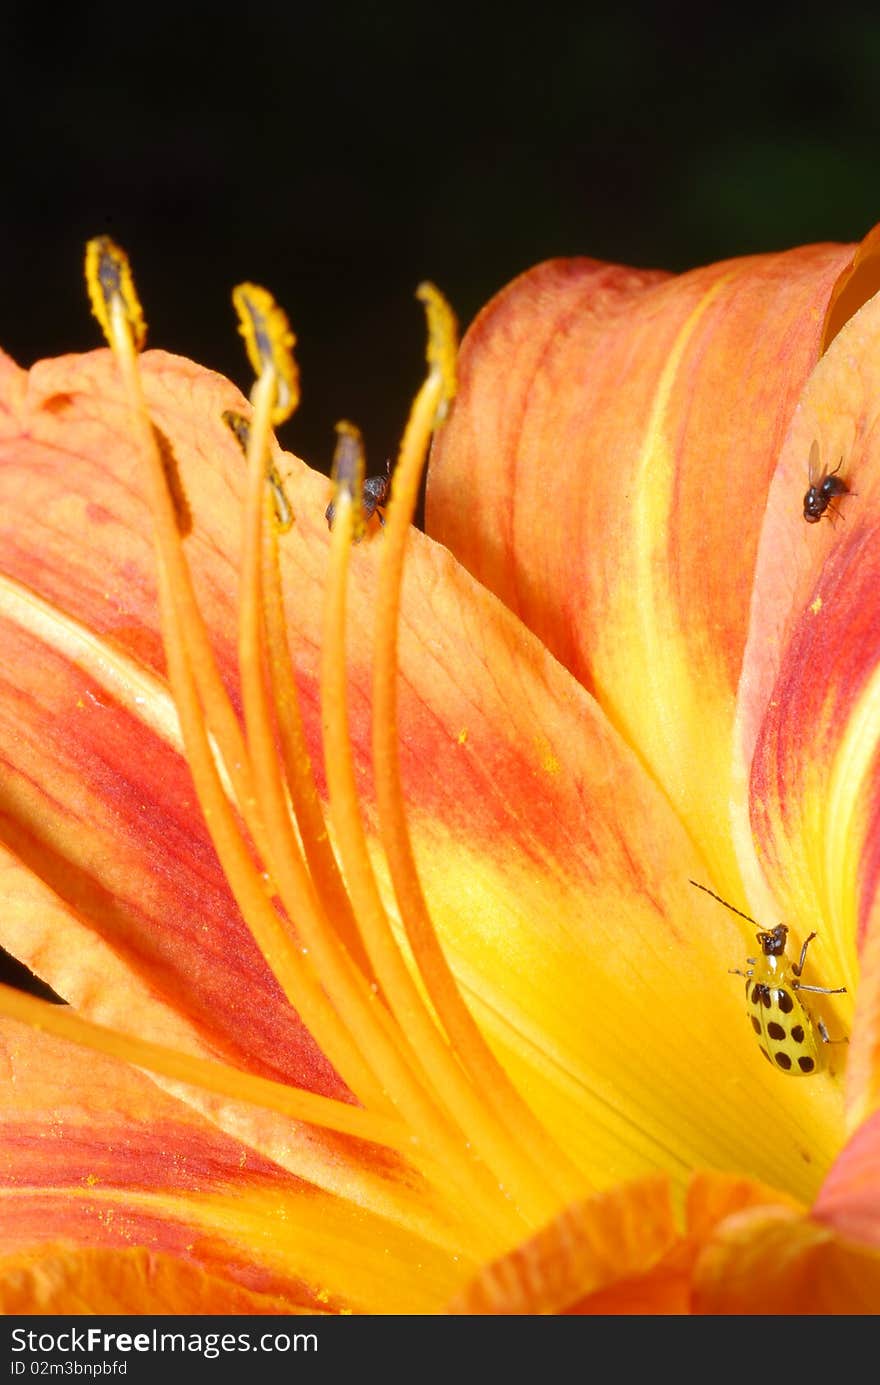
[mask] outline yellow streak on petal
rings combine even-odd
[[[835,1014],[843,1016],[844,1033],[851,1033],[851,1054],[846,1093],[846,1133],[851,1136],[875,1107],[877,1099],[877,1028],[875,1020],[880,979],[869,964],[874,948],[865,954],[866,991],[859,995],[861,972],[858,949],[860,897],[857,885],[863,855],[880,737],[880,667],[875,667],[856,704],[850,708],[834,758],[828,790],[819,797],[810,820],[818,820],[818,831],[804,844],[822,867],[823,918],[829,922],[829,964],[842,970],[818,984],[847,984],[848,997],[834,997]],[[852,997],[856,997],[856,1012],[852,1018]],[[810,800],[805,797],[804,810],[805,818]]]
[[[307,1287],[322,1302],[363,1313],[418,1314],[435,1313],[476,1270],[488,1252],[477,1228],[451,1215],[439,1242],[427,1237],[416,1224],[396,1225],[350,1202],[309,1189],[276,1191],[244,1182],[241,1186],[214,1193],[178,1194],[172,1187],[154,1192],[108,1189],[44,1189],[49,1206],[54,1196],[63,1196],[74,1213],[95,1224],[94,1237],[110,1247],[124,1245],[139,1234],[141,1224],[157,1226],[160,1246],[164,1226],[173,1242],[185,1228],[191,1259],[219,1276],[247,1267],[261,1278]],[[17,1200],[30,1198],[29,1191],[0,1190],[0,1210],[6,1204],[13,1220]]]
[[[142,666],[112,646],[104,637],[96,635],[84,625],[12,578],[0,573],[0,614],[42,640],[50,648],[60,653],[86,672],[98,684],[107,689],[126,710],[177,751],[183,754],[183,745],[175,704],[165,685]]]
[[[413,1225],[396,1225],[341,1200],[313,1194],[281,1198],[269,1192],[249,1195],[245,1201],[235,1195],[210,1195],[196,1200],[196,1213],[226,1239],[238,1241],[243,1253],[304,1280],[349,1303],[356,1312],[410,1314],[437,1312],[451,1292],[465,1281],[486,1256],[486,1238],[470,1207],[463,1205],[461,1221],[451,1212],[445,1245],[430,1241]]]
[[[633,506],[632,574],[626,581],[627,620],[640,622],[635,646],[643,651],[633,675],[641,684],[640,696],[627,699],[629,711],[622,729],[631,744],[649,748],[650,766],[704,853],[712,878],[730,888],[739,878],[735,855],[730,847],[726,797],[718,788],[729,783],[731,748],[727,740],[705,737],[694,760],[693,726],[730,726],[733,714],[730,692],[710,656],[694,665],[699,656],[669,580],[666,542],[674,496],[676,457],[666,424],[671,398],[687,348],[701,320],[728,285],[731,275],[726,275],[701,298],[680,331],[657,387],[639,459],[631,477],[636,497]],[[609,613],[609,633],[616,626],[614,615]],[[641,594],[633,609],[632,588]]]
[[[694,1166],[741,1171],[810,1203],[840,1146],[842,1092],[827,1073],[802,1082],[776,1074],[760,1053],[745,1012],[741,979],[727,975],[727,967],[742,963],[738,926],[722,917],[709,929],[692,925],[691,886],[670,879],[663,912],[612,876],[591,886],[548,860],[546,871],[520,856],[514,843],[499,842],[491,851],[470,847],[425,813],[411,818],[418,867],[444,945],[475,1014],[517,1087],[527,1092],[537,1114],[593,1186],[601,1189],[651,1168],[667,1170],[681,1194]]]
[[[843,976],[828,985],[846,984],[852,996],[858,986],[859,968],[857,949],[857,891],[853,884],[859,879],[860,858],[864,847],[864,828],[860,819],[865,810],[865,800],[870,794],[880,736],[880,667],[875,667],[856,704],[850,708],[842,737],[836,749],[830,781],[822,808],[822,828],[820,837],[812,843],[824,865],[823,897],[827,910],[823,916],[830,924],[832,936],[828,940],[835,967],[842,964]]]

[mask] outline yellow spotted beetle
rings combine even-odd
[[[756,921],[698,882],[690,880],[691,884],[707,893],[718,902],[759,929],[756,935],[761,951],[760,956],[746,959],[750,970],[730,969],[732,974],[746,977],[747,1012],[764,1056],[781,1072],[791,1075],[811,1075],[823,1067],[822,1045],[849,1040],[831,1040],[823,1020],[815,1020],[798,996],[803,991],[829,995],[846,993],[846,987],[830,988],[808,985],[801,980],[809,944],[817,935],[812,931],[803,943],[798,961],[794,963],[786,954],[787,926],[781,923],[769,931],[762,930]]]

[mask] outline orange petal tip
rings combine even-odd
[[[450,1315],[576,1315],[593,1313],[596,1305],[590,1301],[601,1294],[601,1312],[641,1311],[625,1305],[633,1302],[634,1282],[659,1271],[655,1287],[666,1299],[675,1273],[666,1258],[679,1243],[674,1221],[668,1181],[659,1177],[651,1177],[619,1187],[568,1207],[538,1233],[509,1254],[490,1264],[446,1307]],[[615,1306],[615,1289],[619,1290],[619,1303]]]

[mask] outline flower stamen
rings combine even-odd
[[[287,533],[294,523],[293,512],[282,481],[276,468],[269,458],[266,469],[266,479],[272,495],[276,523],[279,533]],[[232,410],[224,410],[221,416],[236,438],[246,458],[248,454],[250,431],[250,424],[243,415]]]
[[[283,764],[284,778],[299,836],[317,896],[322,902],[327,916],[354,960],[368,980],[373,980],[370,966],[331,844],[307,746],[298,695],[292,676],[292,662],[283,603],[276,532],[272,525],[263,525],[263,612],[269,668],[270,700],[275,712]]]
[[[175,1081],[274,1112],[300,1122],[368,1141],[403,1154],[410,1154],[411,1140],[405,1126],[394,1116],[385,1115],[234,1068],[228,1064],[192,1055],[86,1020],[69,1007],[42,1000],[0,983],[0,1012],[12,1020]]]
[[[222,867],[239,908],[266,961],[284,993],[339,1074],[353,1092],[369,1094],[376,1103],[383,1105],[381,1092],[345,1026],[315,976],[311,959],[294,946],[284,922],[268,897],[263,880],[254,865],[232,809],[221,787],[192,678],[180,646],[168,634],[173,607],[164,570],[160,570],[160,600],[171,684],[181,723],[187,758],[203,814]]]
[[[340,488],[331,537],[330,565],[321,661],[321,703],[331,820],[354,911],[368,955],[396,1020],[393,1059],[397,1066],[405,1053],[409,1060],[409,1081],[397,1087],[396,1104],[436,1158],[448,1161],[449,1175],[459,1181],[463,1172],[477,1185],[482,1217],[503,1217],[510,1235],[509,1216],[515,1212],[507,1198],[513,1197],[519,1216],[528,1216],[531,1209],[522,1205],[515,1191],[501,1189],[489,1173],[492,1162],[477,1163],[471,1148],[478,1146],[449,1121],[449,1110],[468,1102],[473,1123],[479,1123],[482,1104],[466,1083],[455,1059],[426,1010],[394,940],[373,874],[361,817],[352,757],[346,702],[345,613],[349,559],[352,549],[353,498],[347,488]]]
[[[282,857],[299,849],[291,834],[294,822],[318,898],[324,902],[326,912],[361,971],[368,975],[368,963],[330,844],[306,746],[297,695],[289,674],[292,664],[287,637],[277,553],[277,533],[287,532],[293,525],[293,513],[269,451],[269,419],[274,415],[279,369],[264,351],[252,351],[245,327],[252,319],[246,316],[241,329],[249,346],[249,357],[264,369],[253,390],[262,389],[267,401],[254,425],[233,410],[224,411],[223,418],[242,448],[250,467],[242,570],[242,602],[240,648],[242,682],[250,687],[251,731],[265,752],[263,787],[270,792],[283,838]],[[285,315],[266,290],[243,284],[233,294],[247,304],[258,296],[265,310],[269,308],[278,348],[288,354],[295,339]],[[261,525],[261,452],[266,453],[264,469],[274,505],[275,525]],[[274,768],[274,743],[269,729],[261,737],[258,727],[270,725],[270,706],[275,709],[283,763],[283,787]],[[268,659],[267,686],[264,693],[260,674],[254,683],[249,676]],[[294,815],[292,824],[285,803],[279,806],[287,791]],[[293,360],[282,366],[291,378],[297,377]],[[262,542],[262,573],[257,559]]]
[[[255,375],[258,379],[271,370],[275,376],[276,386],[271,409],[271,422],[274,427],[288,419],[299,403],[299,376],[292,350],[296,339],[285,314],[268,291],[260,286],[246,282],[236,286],[232,295],[234,307],[239,318],[239,330],[244,340],[249,360]]]
[[[286,764],[293,759],[300,777],[308,763],[301,741],[301,720],[284,641],[270,638],[285,624],[275,545],[266,484],[270,463],[270,427],[290,414],[298,399],[298,377],[291,353],[294,336],[270,294],[254,285],[239,285],[233,296],[257,379],[251,396],[255,414],[247,432],[248,485],[242,558],[239,656],[245,735],[225,693],[193,591],[166,474],[146,407],[134,340],[112,275],[108,323],[139,440],[148,461],[159,558],[160,608],[169,674],[198,799],[233,896],[282,990],[352,1093],[381,1115],[395,1106],[410,1130],[409,1158],[479,1205],[484,1233],[504,1244],[558,1209],[558,1194],[463,1069],[458,1052],[422,997],[391,929],[372,870],[359,806],[347,716],[346,597],[351,544],[362,516],[363,458],[359,435],[351,425],[341,425],[334,520],[321,673],[321,693],[331,814],[351,904],[334,928],[319,890],[307,860],[302,825],[292,814]],[[428,379],[417,400],[407,437],[424,453],[435,421],[444,411],[453,390],[454,333],[451,314],[436,289],[421,287],[431,326]],[[233,750],[240,807],[253,847],[223,789],[211,742],[216,723],[222,761]],[[327,838],[319,803],[312,802],[315,841]],[[254,846],[272,879],[269,888],[254,856]],[[337,880],[330,899],[343,888],[337,866],[326,875]],[[286,710],[277,712],[276,674]],[[287,741],[288,757],[277,753],[277,740]]]
[[[432,1091],[529,1219],[547,1218],[559,1205],[539,1166],[522,1153],[516,1135],[499,1124],[479,1083],[473,1085],[462,1068],[455,1038],[449,1042],[422,998],[392,932],[375,879],[360,810],[346,703],[347,683],[345,645],[346,594],[354,524],[362,490],[363,462],[357,431],[344,424],[344,456],[338,464],[325,625],[322,642],[321,697],[331,816],[347,882],[368,954],[401,1030],[420,1062]],[[449,390],[448,350],[439,350],[431,337],[428,380],[418,395],[403,448],[426,450],[432,428]],[[451,313],[439,311],[437,290],[431,291],[429,324],[449,337]],[[396,719],[390,723],[390,736],[396,738]],[[445,372],[436,365],[437,356],[445,362]]]
[[[242,732],[221,682],[184,556],[166,475],[144,396],[135,342],[120,294],[114,293],[108,305],[109,339],[125,385],[133,423],[149,468],[151,497],[156,528],[161,618],[169,673],[195,787],[212,840],[238,906],[280,987],[351,1091],[369,1094],[382,1108],[382,1094],[341,1019],[327,999],[312,970],[311,962],[296,948],[273,905],[221,784],[208,736],[215,733],[242,812],[262,859],[271,867],[265,829]],[[265,395],[274,399],[274,372],[271,366],[266,369]],[[263,453],[263,441],[258,437],[254,445]]]
[[[286,910],[307,948],[330,1000],[382,1085],[381,1094],[361,1086],[353,1088],[363,1100],[381,1101],[391,1099],[435,1156],[439,1148],[453,1178],[473,1197],[498,1202],[498,1187],[435,1105],[421,1077],[419,1044],[412,1042],[408,1024],[391,1025],[382,999],[352,962],[317,897],[294,832],[275,744],[271,692],[263,676],[266,666],[265,633],[260,562],[265,470],[276,377],[267,367],[250,393],[254,409],[248,444],[248,480],[243,547],[239,641],[240,673],[248,749],[274,864],[273,875]],[[363,457],[359,431],[349,424],[340,424],[336,469],[341,538],[347,554],[351,543],[352,497],[362,491]],[[332,811],[334,768],[351,758],[346,724],[343,729],[343,747],[327,753]],[[330,638],[330,660],[344,687],[346,672],[344,645]],[[329,606],[332,610],[339,591],[332,577],[339,567],[331,562]],[[367,950],[383,988],[387,981],[367,943]],[[344,597],[347,566],[342,567],[341,621],[344,625]],[[354,916],[359,917],[360,900],[354,892]],[[505,1227],[510,1212],[504,1202],[501,1211]],[[400,957],[389,936],[389,943],[396,961]],[[384,924],[384,910],[376,903]]]
[[[129,260],[124,251],[107,236],[100,236],[89,241],[86,248],[85,272],[87,288],[93,312],[112,348],[119,329],[113,322],[114,314],[120,310],[135,350],[142,350],[146,340],[146,324],[131,272]]]
[[[288,917],[296,920],[297,930],[337,1011],[353,1034],[359,1056],[368,1052],[378,1030],[374,1011],[381,1002],[356,967],[330,925],[306,867],[299,842],[295,836],[277,752],[271,710],[271,691],[264,678],[265,660],[261,566],[265,456],[275,379],[268,370],[257,382],[252,393],[255,410],[249,441],[247,494],[243,545],[239,642],[240,675],[248,748],[274,863],[273,872]],[[384,1105],[388,1098],[373,1076],[353,1088],[361,1099]]]
[[[359,544],[365,533],[365,515],[362,501],[365,472],[365,460],[362,436],[359,429],[344,419],[336,424],[337,440],[330,476],[334,484],[334,497],[329,510],[335,515],[343,492],[351,502],[351,541]]]
[[[484,1038],[462,996],[437,937],[422,890],[413,853],[401,783],[397,729],[397,638],[405,552],[424,462],[434,427],[443,418],[454,391],[455,322],[435,288],[422,284],[418,295],[426,302],[429,333],[429,374],[413,404],[394,472],[382,550],[376,618],[373,694],[373,761],[381,833],[396,896],[412,952],[435,1009],[459,1059],[518,1147],[525,1149],[549,1186],[568,1202],[589,1192],[582,1174],[565,1155],[521,1097]]]
[[[119,368],[136,437],[148,470],[148,497],[153,516],[159,568],[167,568],[174,599],[175,618],[169,627],[169,637],[180,642],[197,684],[208,727],[216,743],[238,806],[258,847],[263,838],[242,732],[221,680],[203,618],[197,602],[183,548],[165,466],[147,406],[138,363],[138,352],[145,340],[145,328],[126,255],[105,236],[89,242],[86,254],[86,277],[93,310],[103,327]],[[108,257],[120,266],[116,273],[99,272]]]

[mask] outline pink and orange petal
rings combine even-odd
[[[295,1156],[307,1177],[297,1178],[254,1146],[254,1129],[243,1107],[238,1138],[139,1071],[4,1020],[0,1053],[5,1080],[0,1115],[0,1253],[17,1265],[53,1261],[60,1247],[118,1252],[139,1245],[157,1256],[180,1261],[232,1290],[274,1295],[295,1304],[374,1311],[425,1311],[448,1294],[468,1271],[467,1236],[427,1187],[410,1196],[403,1178],[394,1197],[394,1169],[385,1169],[386,1216],[368,1211],[368,1160],[362,1147],[361,1189],[345,1172],[346,1152],[341,1144],[329,1156],[339,1167],[334,1197],[321,1192],[305,1165],[303,1148]],[[315,1132],[288,1124],[288,1143],[307,1147]],[[405,1266],[416,1258],[425,1269],[418,1286],[408,1285]],[[373,1261],[372,1247],[381,1242],[389,1252],[380,1269]],[[393,1204],[398,1225],[387,1215]]]
[[[880,420],[877,407],[880,304],[874,298],[840,329],[807,381],[787,435],[769,494],[756,570],[749,638],[745,653],[737,723],[740,776],[746,789],[733,825],[742,860],[756,859],[772,893],[790,918],[822,918],[813,962],[828,985],[844,984],[857,999],[854,1017],[846,1002],[827,1014],[831,1035],[851,1032],[847,1065],[847,1118],[850,1132],[876,1109],[880,1098],[880,915],[878,911],[878,783],[880,610],[876,542],[880,496],[874,463]],[[850,493],[840,498],[837,515],[817,526],[795,525],[810,448],[814,440],[828,469],[840,462]]]
[[[500,595],[596,697],[656,773],[722,886],[735,891],[738,876],[726,821],[734,703],[748,617],[748,598],[766,492],[790,416],[818,351],[823,315],[833,285],[852,257],[851,247],[817,246],[710,266],[672,279],[585,261],[550,261],[516,280],[483,311],[463,343],[460,394],[452,421],[435,448],[429,475],[427,526],[479,579]],[[701,726],[699,754],[689,739],[696,724]]]
[[[695,1174],[688,1191],[684,1231],[679,1231],[665,1180],[647,1179],[625,1185],[569,1209],[512,1254],[484,1268],[446,1308],[452,1314],[536,1315],[690,1315],[874,1313],[880,1300],[880,1254],[840,1236],[778,1192],[751,1181],[717,1174]]]

